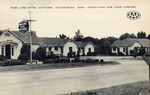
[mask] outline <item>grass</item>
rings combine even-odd
[[[66,94],[60,94],[63,95],[150,95],[150,93],[148,91],[149,82],[147,81],[142,81],[140,82],[139,82],[127,84],[116,86],[111,87],[107,88],[98,89],[94,90],[81,91],[77,92],[73,92]]]
[[[104,65],[112,65],[119,64],[119,63],[111,61],[107,62],[102,62],[88,63],[62,63],[48,64],[39,64],[25,65],[11,66],[1,66],[0,68],[0,72],[13,71],[29,71],[36,70],[51,69],[57,69],[70,68],[83,67],[97,65],[103,66]]]

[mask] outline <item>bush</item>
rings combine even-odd
[[[79,57],[75,57],[74,62],[81,62],[80,58]]]
[[[44,59],[43,64],[46,64],[53,63],[53,59],[47,59],[49,60],[45,60]]]
[[[117,53],[111,53],[112,56],[117,56]]]
[[[6,59],[7,58],[3,55],[0,55],[0,61],[5,61]]]
[[[49,59],[54,59],[55,56],[55,58],[57,57],[53,54],[50,54],[46,56],[47,61]]]
[[[75,52],[68,52],[67,57],[70,58],[74,58],[75,56]]]
[[[8,66],[21,65],[25,65],[27,63],[25,61],[17,60],[9,60],[5,61],[2,61],[4,62],[0,61],[0,65],[3,66]]]
[[[130,50],[130,54],[135,58],[138,56],[138,52],[134,50]]]
[[[37,55],[38,60],[43,61],[45,60],[46,56],[46,51],[44,47],[39,47],[36,52],[36,57]]]
[[[96,56],[98,54],[95,52],[89,52],[88,51],[87,56]]]
[[[99,59],[94,59],[94,62],[99,62]]]
[[[25,61],[29,60],[30,58],[28,54],[26,53],[22,53],[24,54],[20,54],[18,58],[18,60]]]
[[[92,59],[88,58],[84,61],[87,63],[93,63],[95,61]]]
[[[100,62],[104,62],[104,60],[102,59],[100,59]]]

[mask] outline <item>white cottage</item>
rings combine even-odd
[[[117,54],[117,56],[119,52],[123,53],[125,55],[131,55],[130,52],[130,51],[135,49],[136,48],[141,48],[141,47],[145,49],[145,51],[150,51],[150,40],[148,39],[134,38],[127,38],[123,40],[118,40],[114,42],[111,46],[111,51],[113,54]]]
[[[46,51],[48,55],[51,51],[52,52],[55,54],[61,54],[65,56],[67,56],[68,52],[71,51],[75,52],[77,54],[78,51],[80,51],[80,55],[87,54],[87,52],[94,52],[95,50],[95,45],[91,42],[76,42],[72,40],[68,39],[53,38],[47,37],[37,37],[36,33],[34,32],[32,32],[32,51],[36,51],[38,47],[42,46],[46,48]],[[17,31],[4,30],[0,30],[0,55],[4,55],[5,56],[9,59],[17,59],[20,54],[21,46],[22,48],[23,44],[29,44],[30,42],[30,33],[28,32],[24,33]]]

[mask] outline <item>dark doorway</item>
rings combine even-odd
[[[91,48],[88,48],[88,52],[92,53],[91,52]]]
[[[5,55],[7,59],[10,59],[11,58],[10,49],[11,46],[9,45],[5,45]]]

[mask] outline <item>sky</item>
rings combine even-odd
[[[36,20],[36,22],[32,22],[31,29],[36,32],[38,36],[43,37],[59,37],[59,34],[64,34],[70,37],[74,36],[76,31],[79,30],[85,37],[89,36],[97,38],[101,38],[111,36],[118,37],[122,34],[127,33],[132,33],[137,34],[137,32],[142,31],[146,32],[147,35],[150,34],[150,1],[146,0],[20,0],[22,1],[14,0],[3,0],[5,1],[0,1],[0,20],[1,24],[0,26],[0,30],[4,30],[9,28],[11,30],[17,30],[18,32],[18,23],[22,21],[24,19],[28,19],[30,18],[29,11],[31,11],[31,19]],[[127,18],[126,14],[130,11],[137,11],[141,14],[140,18],[136,20],[132,20],[128,18]]]

